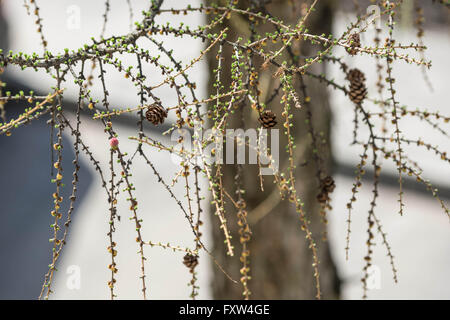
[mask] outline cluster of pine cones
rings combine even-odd
[[[268,110],[267,110],[260,113],[259,121],[263,127],[267,129],[272,128],[277,124],[276,117],[276,116],[272,111]]]
[[[325,203],[329,201],[330,199],[330,194],[334,191],[335,187],[335,183],[334,179],[330,176],[328,176],[321,180],[320,185],[320,192],[317,196],[317,200],[321,203]]]
[[[367,89],[365,83],[365,77],[364,75],[359,69],[355,68],[356,69],[351,69],[347,74],[346,78],[350,83],[350,88],[349,93],[350,99],[353,103],[357,104],[361,104],[365,98],[367,94]]]
[[[160,105],[156,103],[153,104],[147,107],[147,110],[145,114],[147,120],[155,125],[162,124],[167,116],[167,111]]]
[[[183,260],[183,264],[187,267],[192,270],[198,265],[198,257],[197,255],[193,255],[189,253],[188,253],[184,256]]]

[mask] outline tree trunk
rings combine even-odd
[[[252,299],[313,299],[316,295],[316,286],[313,274],[313,257],[300,222],[294,205],[286,199],[280,199],[279,191],[271,176],[264,176],[264,192],[259,188],[258,165],[245,165],[245,170],[241,170],[242,182],[249,226],[252,233],[248,248],[250,252],[250,276],[249,287]],[[320,213],[320,207],[316,199],[319,187],[319,178],[329,174],[331,162],[331,151],[329,143],[331,114],[329,109],[327,89],[316,80],[304,76],[305,93],[311,98],[308,104],[299,74],[296,74],[293,83],[302,104],[302,109],[292,108],[294,114],[293,123],[293,134],[296,146],[296,187],[310,223],[310,228],[318,249],[320,277],[320,285],[323,299],[335,299],[339,297],[339,282],[330,252],[328,242],[322,239],[326,232],[326,226]],[[239,241],[239,228],[236,208],[225,198],[225,213],[228,227],[233,237],[232,242],[236,252],[233,257],[227,256],[223,232],[216,217],[212,217],[213,222],[212,235],[214,245],[213,254],[233,279],[240,280],[242,264],[240,258],[242,247]],[[286,24],[294,26],[305,12],[304,1],[309,7],[312,1],[272,0],[266,5],[267,13],[279,18]],[[212,285],[214,299],[243,299],[243,286],[232,282],[215,265]],[[310,15],[306,25],[312,34],[330,34],[332,11],[329,0],[319,1],[315,12]],[[280,79],[272,76],[278,69],[274,66],[270,66],[266,69],[262,68],[263,61],[255,60],[255,71],[259,73],[260,101],[267,101],[274,91],[280,84]],[[258,113],[250,107],[250,103],[247,99],[245,104],[239,107],[229,123],[229,128],[259,128]],[[278,122],[276,128],[280,129],[280,170],[286,172],[288,156],[284,149],[288,139],[284,136],[281,97],[283,93],[280,89],[280,94],[267,105],[267,109],[271,110],[276,114]],[[239,36],[244,38],[243,44],[250,37],[249,20],[241,15],[234,14],[223,23],[229,28],[227,39],[234,41]],[[232,196],[236,197],[235,177],[239,169],[238,165],[227,164],[223,166],[223,186]],[[230,65],[232,50],[231,46],[223,46],[224,54],[222,81],[226,89],[230,87]],[[311,45],[304,41],[295,41],[291,50],[292,54],[309,55],[313,54]],[[266,32],[275,32],[274,26],[260,23],[255,26],[257,33],[264,37]],[[217,67],[216,50],[208,56],[211,73]],[[239,6],[244,9],[265,1],[239,1]],[[313,146],[308,119],[312,119],[317,151]],[[324,71],[324,64],[319,64],[308,70],[318,74]],[[275,45],[267,43],[266,52],[280,48],[280,41]],[[280,62],[285,60],[290,61],[291,57],[287,52],[276,59]],[[211,86],[209,91],[215,95],[216,89]],[[319,168],[316,155],[320,155]],[[210,83],[214,83],[215,79],[211,78]]]

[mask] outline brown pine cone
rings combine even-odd
[[[328,193],[326,191],[322,190],[317,196],[318,197],[316,197],[319,203],[326,203],[329,199]]]
[[[149,105],[147,110],[145,114],[147,120],[155,125],[162,124],[167,116],[167,111],[160,105],[156,103],[155,103],[151,105]]]
[[[188,253],[184,256],[183,260],[183,264],[187,267],[191,269],[195,268],[198,264],[198,257],[197,255],[193,255],[189,253]]]
[[[347,40],[347,45],[351,46],[348,49],[348,53],[351,55],[356,55],[358,52],[357,48],[360,48],[361,46],[360,39],[360,35],[357,33],[352,33],[354,34],[350,34]]]
[[[330,200],[330,193],[332,193],[333,192],[335,188],[335,184],[334,179],[330,176],[326,176],[325,178],[321,179],[320,184],[320,192],[317,196],[317,199],[319,203],[325,203]]]
[[[350,83],[349,94],[350,100],[356,104],[358,104],[362,103],[365,98],[367,94],[367,89],[365,85],[365,77],[363,73],[358,69],[354,68],[356,69],[351,69],[347,74],[347,75],[346,79],[351,82]]]
[[[274,127],[277,123],[276,119],[276,115],[271,111],[269,110],[265,110],[267,111],[264,111],[260,114],[259,121],[263,127],[267,129],[270,128]]]
[[[329,193],[333,192],[335,188],[335,183],[332,177],[331,176],[327,176],[321,181],[321,185],[322,189]]]

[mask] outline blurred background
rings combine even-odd
[[[0,144],[3,155],[0,159],[0,262],[0,299],[34,299],[39,295],[40,287],[50,259],[50,248],[48,244],[52,186],[49,182],[50,165],[48,139],[45,123],[38,123],[16,130],[14,143],[0,136]],[[378,239],[373,260],[376,271],[376,284],[369,293],[369,299],[450,299],[450,223],[439,204],[421,185],[405,182],[405,217],[398,216],[397,170],[385,162],[377,212],[387,234],[398,270],[399,282],[394,285],[390,264],[383,245]],[[53,299],[109,299],[108,279],[110,255],[106,252],[109,212],[105,196],[95,172],[84,153],[80,153],[82,164],[80,195],[73,217],[68,243],[60,260],[54,286]],[[329,215],[329,241],[342,285],[342,299],[358,299],[362,297],[361,279],[365,253],[367,213],[372,192],[370,181],[364,181],[353,211],[350,259],[345,261],[345,245],[347,212],[346,205],[351,196],[354,173],[361,149],[351,145],[353,115],[350,102],[342,93],[330,90],[330,101],[333,112],[332,137],[336,185],[332,203],[334,208]],[[429,1],[424,6],[426,14],[425,33],[426,57],[433,61],[433,67],[426,71],[434,90],[427,88],[421,68],[401,62],[394,62],[394,75],[400,104],[450,115],[448,99],[448,80],[450,41],[448,26],[448,10]],[[143,239],[193,248],[192,234],[177,206],[143,162],[134,165],[133,178],[144,224]],[[104,1],[40,0],[39,5],[50,52],[60,52],[65,48],[76,49],[100,34],[103,25]],[[182,262],[183,253],[156,248],[146,248],[147,264],[147,278],[151,299],[188,299],[191,289],[187,285],[192,277]],[[39,35],[35,31],[34,16],[29,16],[22,1],[2,0],[2,13],[9,26],[0,25],[1,46],[6,49],[5,38],[9,38],[8,48],[16,52],[42,52]],[[117,228],[118,257],[117,292],[119,299],[140,299],[139,267],[133,223],[124,218]],[[445,202],[450,198],[450,167],[437,156],[417,148],[408,148],[406,152],[424,168],[424,175],[438,187]],[[42,72],[24,71],[9,67],[2,78],[11,87],[32,89],[46,94],[54,84],[54,79]],[[107,68],[110,99],[113,108],[132,107],[139,104],[136,88],[111,68]],[[109,148],[101,124],[86,117],[82,122],[82,137],[100,163],[106,167],[109,160]],[[410,118],[401,122],[402,131],[413,139],[421,137],[444,151],[449,150],[450,142],[447,137]],[[129,8],[125,0],[112,1],[105,35],[124,34],[130,30]],[[188,64],[205,45],[199,40],[164,37],[167,46],[174,49],[175,57]],[[369,94],[376,97],[376,65],[373,59],[366,57],[348,57],[347,65],[363,69],[368,80]],[[122,150],[132,152],[137,145],[126,137],[136,135],[136,120],[124,116],[116,125]],[[199,269],[200,299],[211,298],[212,265],[208,257],[201,254]],[[178,168],[173,167],[169,155],[152,151],[152,160],[166,181],[171,181]],[[334,15],[334,35],[343,32],[347,24],[354,19],[352,0]],[[395,31],[395,38],[402,43],[408,44],[417,40],[413,19],[406,19]],[[200,13],[184,16],[160,15],[156,20],[198,26],[206,21]],[[190,74],[195,82],[203,84],[208,72],[206,62],[200,62]],[[139,21],[148,1],[131,0],[133,21]],[[80,269],[81,287],[76,289],[67,285],[73,270],[72,265]],[[328,74],[339,83],[346,83],[337,65],[328,65]],[[166,8],[200,4],[199,0],[165,1]],[[149,127],[145,131],[151,137],[170,143],[169,138]],[[78,91],[76,86],[68,86],[64,96],[76,102]],[[167,105],[177,105],[176,97],[161,89]],[[362,39],[363,46],[372,43],[375,31],[369,30]],[[206,218],[203,235],[207,245],[210,223]],[[119,199],[119,211],[126,212],[128,205]],[[93,86],[93,95],[101,98],[100,86]],[[176,195],[183,199],[184,189],[175,187]],[[154,71],[155,77],[151,81],[157,84],[161,79],[159,73]],[[207,97],[207,87],[199,90],[201,97]],[[70,162],[71,150],[67,147],[65,158]],[[72,137],[66,136],[66,145],[71,145]],[[344,51],[335,51],[336,55],[345,55]]]

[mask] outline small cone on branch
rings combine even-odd
[[[151,105],[149,105],[147,110],[145,114],[147,120],[155,125],[162,124],[167,116],[167,111],[160,105],[156,103],[155,103]]]
[[[321,185],[322,189],[323,189],[329,193],[333,192],[335,188],[335,184],[334,180],[331,176],[327,176],[321,181]]]
[[[331,176],[327,176],[321,180],[320,183],[320,192],[317,196],[317,199],[319,203],[325,203],[330,200],[330,194],[334,191],[335,187],[335,183],[333,178]]]
[[[274,127],[277,123],[276,119],[276,115],[271,111],[267,110],[268,111],[264,111],[260,114],[259,121],[263,127],[267,129],[270,128]]]
[[[188,253],[184,256],[183,260],[183,264],[187,267],[191,269],[195,268],[198,264],[198,257],[197,255],[193,255],[189,253]]]
[[[347,50],[350,55],[356,55],[358,52],[357,48],[359,48],[361,47],[360,36],[358,33],[352,33],[354,34],[350,34],[347,40],[347,45],[349,45],[351,47]]]
[[[316,197],[319,203],[325,203],[329,200],[329,196],[328,193],[327,193],[322,190],[317,196],[318,197]]]
[[[358,104],[362,103],[365,98],[367,94],[367,89],[365,85],[365,77],[363,73],[358,69],[355,68],[348,71],[346,79],[350,82],[350,87],[349,94],[350,100],[356,104]]]

